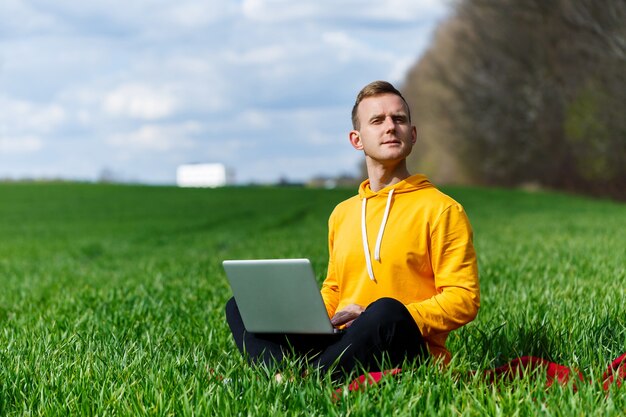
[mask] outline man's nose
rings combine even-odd
[[[391,131],[395,130],[395,123],[392,117],[389,116],[385,118],[384,122],[384,126],[386,131]]]

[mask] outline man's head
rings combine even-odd
[[[360,129],[360,122],[358,116],[358,109],[360,102],[367,98],[385,94],[393,94],[399,96],[404,103],[405,109],[409,118],[410,123],[410,110],[408,104],[400,92],[390,83],[386,81],[374,81],[365,86],[358,94],[354,105],[352,109],[352,121],[353,129],[358,130]]]
[[[359,92],[353,111],[353,119],[354,129],[349,132],[349,140],[354,149],[364,152],[368,166],[375,166],[393,170],[404,167],[406,158],[411,152],[417,138],[416,128],[411,123],[408,104],[398,90],[389,83],[384,81],[376,81],[369,84]]]

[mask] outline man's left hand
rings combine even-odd
[[[350,326],[353,322],[365,309],[363,306],[356,304],[350,304],[335,314],[331,319],[331,323],[334,327],[345,326],[346,328]]]

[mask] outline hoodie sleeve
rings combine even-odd
[[[447,208],[434,223],[431,233],[431,260],[437,294],[430,298],[420,302],[410,304],[407,306],[425,338],[441,333],[445,333],[460,327],[476,318],[479,306],[479,288],[476,255],[474,250],[472,230],[468,219],[462,207],[457,203]]]
[[[339,285],[334,266],[334,249],[333,251],[334,243],[334,211],[329,218],[329,234],[328,238],[329,254],[329,258],[327,276],[322,285],[321,294],[328,314],[331,318],[335,313],[339,300]]]

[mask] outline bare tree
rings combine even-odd
[[[534,182],[555,188],[626,197],[626,168],[626,122],[623,116],[626,90],[624,75],[626,31],[626,1],[559,0],[462,0],[457,3],[452,17],[439,28],[431,47],[410,72],[404,89],[413,102],[424,133],[428,135],[426,152],[414,162],[442,174],[441,166],[454,166],[447,169],[451,181],[506,185]]]

